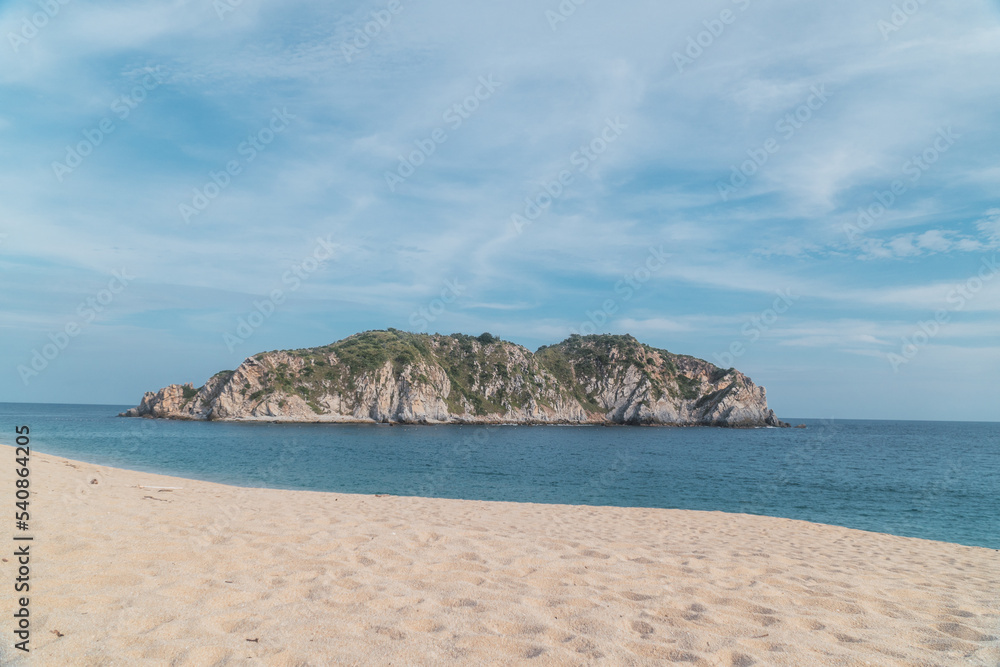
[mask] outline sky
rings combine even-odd
[[[630,333],[647,344],[738,368],[767,388],[769,403],[781,418],[1000,420],[996,379],[1000,364],[1000,3],[975,0],[811,3],[757,0],[689,1],[517,0],[329,2],[254,0],[97,1],[0,1],[0,401],[136,404],[146,390],[205,379],[259,351],[320,346],[370,328],[496,335],[534,349],[578,333]]]

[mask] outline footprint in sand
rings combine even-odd
[[[974,629],[959,623],[949,622],[951,623],[943,623],[936,625],[937,629],[951,636],[962,640],[980,642],[995,641],[996,637],[989,635],[982,634]]]
[[[647,595],[631,592],[626,591],[621,593],[622,597],[634,601],[643,601],[653,599],[653,596]]]
[[[372,629],[376,633],[380,635],[386,636],[394,640],[403,640],[407,636],[403,632],[395,628],[382,626],[378,626]]]
[[[596,644],[590,640],[582,637],[574,637],[569,643],[570,647],[577,653],[587,656],[592,659],[596,660],[601,658],[605,655],[598,649]]]
[[[548,630],[548,626],[538,623],[523,620],[514,622],[504,621],[497,621],[490,624],[490,627],[499,634],[510,637],[521,636],[532,636],[544,633]]]
[[[801,619],[793,619],[793,623],[811,631],[821,631],[825,629],[826,625],[814,619]]]
[[[445,626],[434,620],[427,618],[418,618],[411,621],[406,622],[406,626],[410,629],[418,632],[433,633],[439,632],[444,630]]]
[[[546,651],[540,647],[530,647],[524,652],[523,657],[526,659],[532,659],[540,656]]]
[[[753,665],[757,664],[757,661],[749,655],[737,652],[729,652],[728,655],[724,652],[720,657],[722,661],[718,664],[728,667],[753,667]]]
[[[841,599],[826,597],[813,597],[809,602],[813,605],[819,608],[844,614],[859,615],[865,614],[859,606]]]
[[[224,664],[228,662],[233,656],[232,652],[222,647],[204,646],[190,649],[176,658],[171,664],[184,665],[207,665]]]
[[[703,612],[707,611],[707,608],[700,604],[694,603],[689,606],[687,611],[681,615],[683,619],[690,621],[695,621],[701,619]]]
[[[457,599],[444,602],[445,605],[450,607],[457,608],[462,608],[475,607],[479,604],[474,600],[466,598]]]
[[[636,620],[631,622],[630,626],[633,631],[644,637],[648,637],[649,635],[653,634],[655,630],[653,626],[645,621]]]

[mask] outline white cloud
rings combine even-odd
[[[862,259],[878,259],[909,258],[942,253],[959,252],[966,253],[987,251],[1000,248],[1000,209],[991,209],[986,212],[986,217],[974,223],[979,236],[968,236],[956,230],[930,229],[921,233],[904,233],[885,239],[862,237],[856,241]]]
[[[977,227],[980,232],[993,247],[1000,247],[1000,208],[991,209],[986,212],[986,217],[977,222]]]
[[[930,230],[916,237],[915,241],[917,246],[925,250],[932,252],[947,252],[955,246],[955,242],[949,239],[948,236],[953,236],[956,232],[937,230]]]

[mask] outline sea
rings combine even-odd
[[[16,425],[30,427],[32,450],[101,465],[248,487],[522,502],[709,510],[785,517],[884,533],[1000,549],[1000,423],[793,419],[807,428],[726,429],[623,426],[417,426],[192,422],[118,418],[128,406],[0,403],[0,443],[14,445]]]

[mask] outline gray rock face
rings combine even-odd
[[[323,348],[261,353],[244,361],[237,370],[218,373],[196,391],[192,385],[171,385],[155,393],[147,391],[140,404],[120,416],[199,420],[254,421],[407,423],[630,424],[705,425],[741,427],[784,426],[767,406],[765,390],[738,371],[721,369],[705,361],[645,346],[630,336],[574,336],[560,344],[539,349],[536,353],[485,334],[479,337],[412,334],[393,330],[361,333]]]

